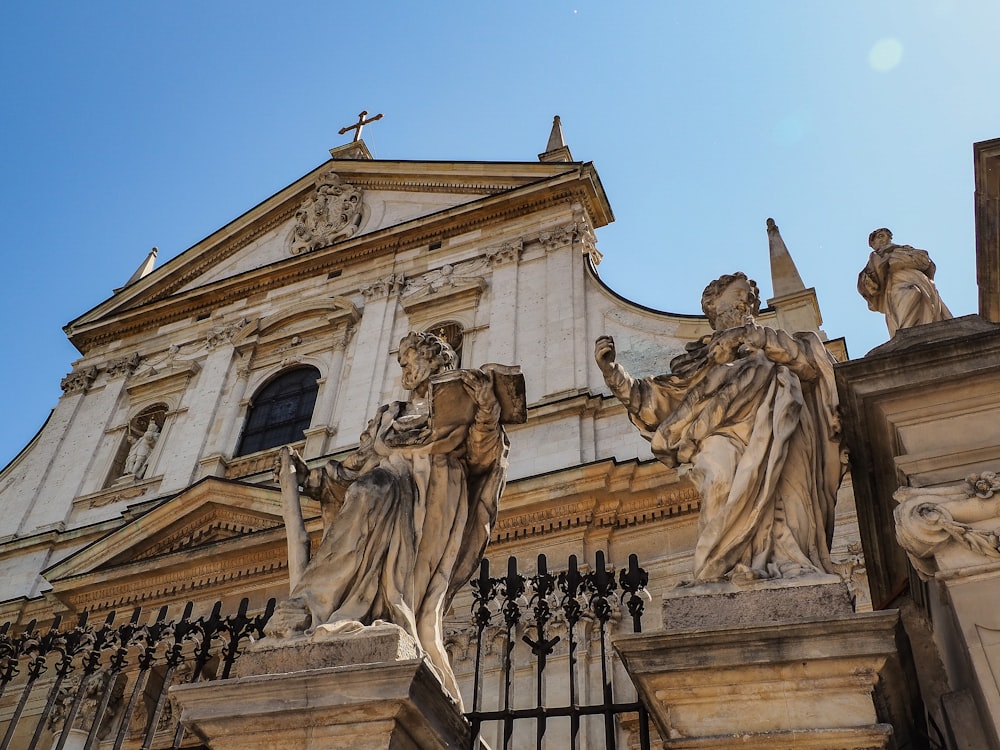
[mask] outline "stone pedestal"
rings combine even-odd
[[[775,750],[851,750],[892,747],[893,727],[878,716],[873,692],[890,662],[895,662],[897,612],[854,614],[844,583],[783,587],[763,586],[744,592],[723,584],[677,590],[665,596],[665,631],[619,637],[613,642],[669,750],[736,747]]]
[[[273,648],[266,639],[236,662],[241,676],[234,679],[171,687],[170,697],[178,705],[182,723],[213,750],[314,750],[336,748],[356,750],[437,750],[467,748],[471,731],[455,702],[447,693],[422,659],[417,658],[414,643],[399,629],[392,626],[316,641],[298,640]]]

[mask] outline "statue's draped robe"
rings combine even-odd
[[[501,426],[475,423],[429,433],[426,422],[415,424],[401,418],[406,404],[397,402],[381,407],[361,439],[362,449],[342,463],[333,462],[310,472],[304,483],[307,492],[323,501],[325,522],[331,505],[335,507],[320,543],[289,600],[308,609],[312,627],[337,632],[385,621],[402,627],[426,653],[446,688],[460,701],[457,685],[443,643],[442,619],[457,589],[469,580],[482,557],[494,523],[506,475],[508,443]]]
[[[696,581],[720,580],[739,574],[770,578],[833,572],[829,554],[834,525],[834,505],[843,470],[832,359],[815,333],[790,334],[752,325],[757,347],[742,346],[728,363],[717,363],[709,356],[713,335],[688,345],[688,352],[671,362],[672,374],[635,380],[618,366],[609,384],[626,406],[631,419],[650,442],[653,454],[669,466],[691,461],[691,477],[701,492],[701,507],[694,565]]]
[[[952,314],[942,300],[933,282],[936,267],[926,251],[907,246],[892,245],[885,250],[872,252],[865,267],[859,274],[858,289],[867,302],[870,310],[884,313],[890,337],[900,329],[953,318]]]

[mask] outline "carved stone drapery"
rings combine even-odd
[[[310,199],[296,213],[296,221],[291,240],[290,252],[295,255],[325,247],[340,239],[346,239],[356,235],[364,218],[363,192],[360,188],[345,182],[332,170],[321,176]]]
[[[80,370],[72,372],[63,378],[60,384],[63,391],[64,395],[80,392],[86,392],[97,376],[99,372],[95,365],[85,370]]]
[[[991,558],[1000,558],[1000,493],[1000,479],[993,471],[968,476],[962,485],[932,488],[899,487],[893,498],[899,503],[894,512],[897,539],[920,577],[927,580],[940,568],[943,559],[955,557],[958,564],[967,564],[980,557],[984,563]]]

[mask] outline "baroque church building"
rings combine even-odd
[[[571,554],[589,571],[599,558],[621,571],[634,553],[648,575],[645,633],[661,630],[661,601],[691,576],[701,497],[684,464],[670,468],[655,458],[594,365],[594,339],[613,334],[621,361],[636,376],[663,374],[687,343],[711,332],[706,316],[659,312],[625,300],[600,280],[598,232],[615,219],[593,163],[574,161],[556,117],[545,151],[534,160],[511,163],[374,160],[361,139],[331,150],[329,160],[155,270],[150,257],[122,289],[64,327],[80,356],[62,382],[63,394],[41,431],[0,474],[0,620],[5,638],[62,617],[70,625],[86,612],[92,625],[135,610],[210,620],[214,605],[253,616],[289,594],[288,559],[281,495],[273,474],[279,448],[291,444],[312,467],[352,452],[376,407],[404,395],[396,362],[400,340],[410,331],[433,331],[453,346],[464,368],[491,363],[521,365],[528,419],[507,427],[511,446],[507,482],[487,553],[493,572],[506,570],[510,556],[531,577],[543,553],[551,570],[565,570]],[[858,722],[871,744],[764,743],[752,747],[981,747],[948,743],[949,721],[942,695],[959,695],[951,716],[972,717],[985,747],[997,747],[991,697],[977,687],[961,646],[949,653],[934,633],[948,605],[912,569],[891,535],[891,502],[866,482],[864,507],[857,513],[849,474],[838,495],[832,559],[857,614],[896,607],[907,586],[920,590],[908,629],[892,624],[880,666],[860,668],[872,715]],[[52,669],[32,688],[23,669],[0,698],[0,726],[10,747],[113,747],[200,747],[202,740],[162,720],[171,704],[145,699],[157,728],[132,717],[129,731],[80,724],[86,700],[67,701],[80,744],[52,716]],[[826,339],[815,292],[804,284],[775,224],[762,219],[760,252],[770,253],[773,291],[757,321],[776,330],[817,332],[837,361],[847,361],[844,341]],[[477,688],[473,590],[460,591],[446,617],[446,642],[467,708],[500,708],[505,657],[498,641],[482,649],[486,677]],[[666,747],[726,747],[722,744],[683,744],[693,733],[677,711],[673,729],[656,722],[652,741]],[[616,659],[607,682],[629,700],[650,695],[628,667]],[[599,673],[605,659],[592,632],[576,653],[581,673]],[[509,669],[516,699],[535,690],[535,668],[526,662]],[[315,548],[324,527],[318,502],[304,498],[305,525]],[[636,715],[619,716],[614,731],[623,747],[640,742]],[[569,725],[553,721],[546,747],[565,747]],[[580,747],[597,747],[606,730],[584,723]],[[173,666],[157,672],[161,687],[193,677]],[[548,677],[546,701],[565,700],[566,682]],[[617,610],[608,625],[615,633],[630,633],[627,614]],[[482,730],[491,747],[504,746],[501,728]],[[934,649],[932,676],[912,659]],[[552,661],[569,660],[565,638],[552,649]],[[933,485],[961,479],[940,468]],[[905,687],[914,673],[934,688]],[[872,442],[873,466],[888,458]],[[534,748],[534,734],[513,746]],[[98,711],[111,721],[110,698]],[[827,638],[819,625],[809,638]],[[839,727],[823,736],[849,735]]]

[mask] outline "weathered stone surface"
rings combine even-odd
[[[246,651],[234,665],[233,672],[234,677],[287,673],[306,670],[411,660],[420,658],[416,644],[413,639],[397,626],[388,624],[370,626],[352,633],[344,633],[324,638],[303,636],[291,639],[263,639]]]
[[[439,750],[469,747],[469,728],[458,708],[421,659],[307,670],[277,675],[261,675],[228,680],[188,684],[171,688],[170,696],[178,707],[182,724],[214,750],[245,750],[249,748],[267,748],[271,750],[328,750],[332,748],[351,748],[355,750]]]
[[[663,739],[664,749],[744,747],[795,750],[806,748],[887,748],[893,728],[878,716],[872,696],[876,686],[896,676],[886,665],[895,665],[897,612],[801,617],[797,601],[800,597],[807,610],[830,600],[840,610],[844,599],[819,586],[804,587],[799,598],[794,591],[784,591],[786,613],[780,628],[775,621],[730,626],[713,624],[707,606],[714,597],[721,619],[741,619],[721,613],[727,607],[749,611],[752,603],[782,592],[742,592],[729,601],[719,600],[726,594],[709,594],[699,603],[705,606],[702,627],[617,637],[614,642]],[[897,706],[891,695],[885,703]]]
[[[780,623],[817,618],[850,616],[854,612],[846,584],[830,575],[830,581],[817,583],[802,579],[775,582],[765,581],[758,582],[750,589],[740,588],[728,583],[710,583],[687,588],[679,587],[665,593],[663,597],[663,629],[670,631],[709,628],[729,628]]]

